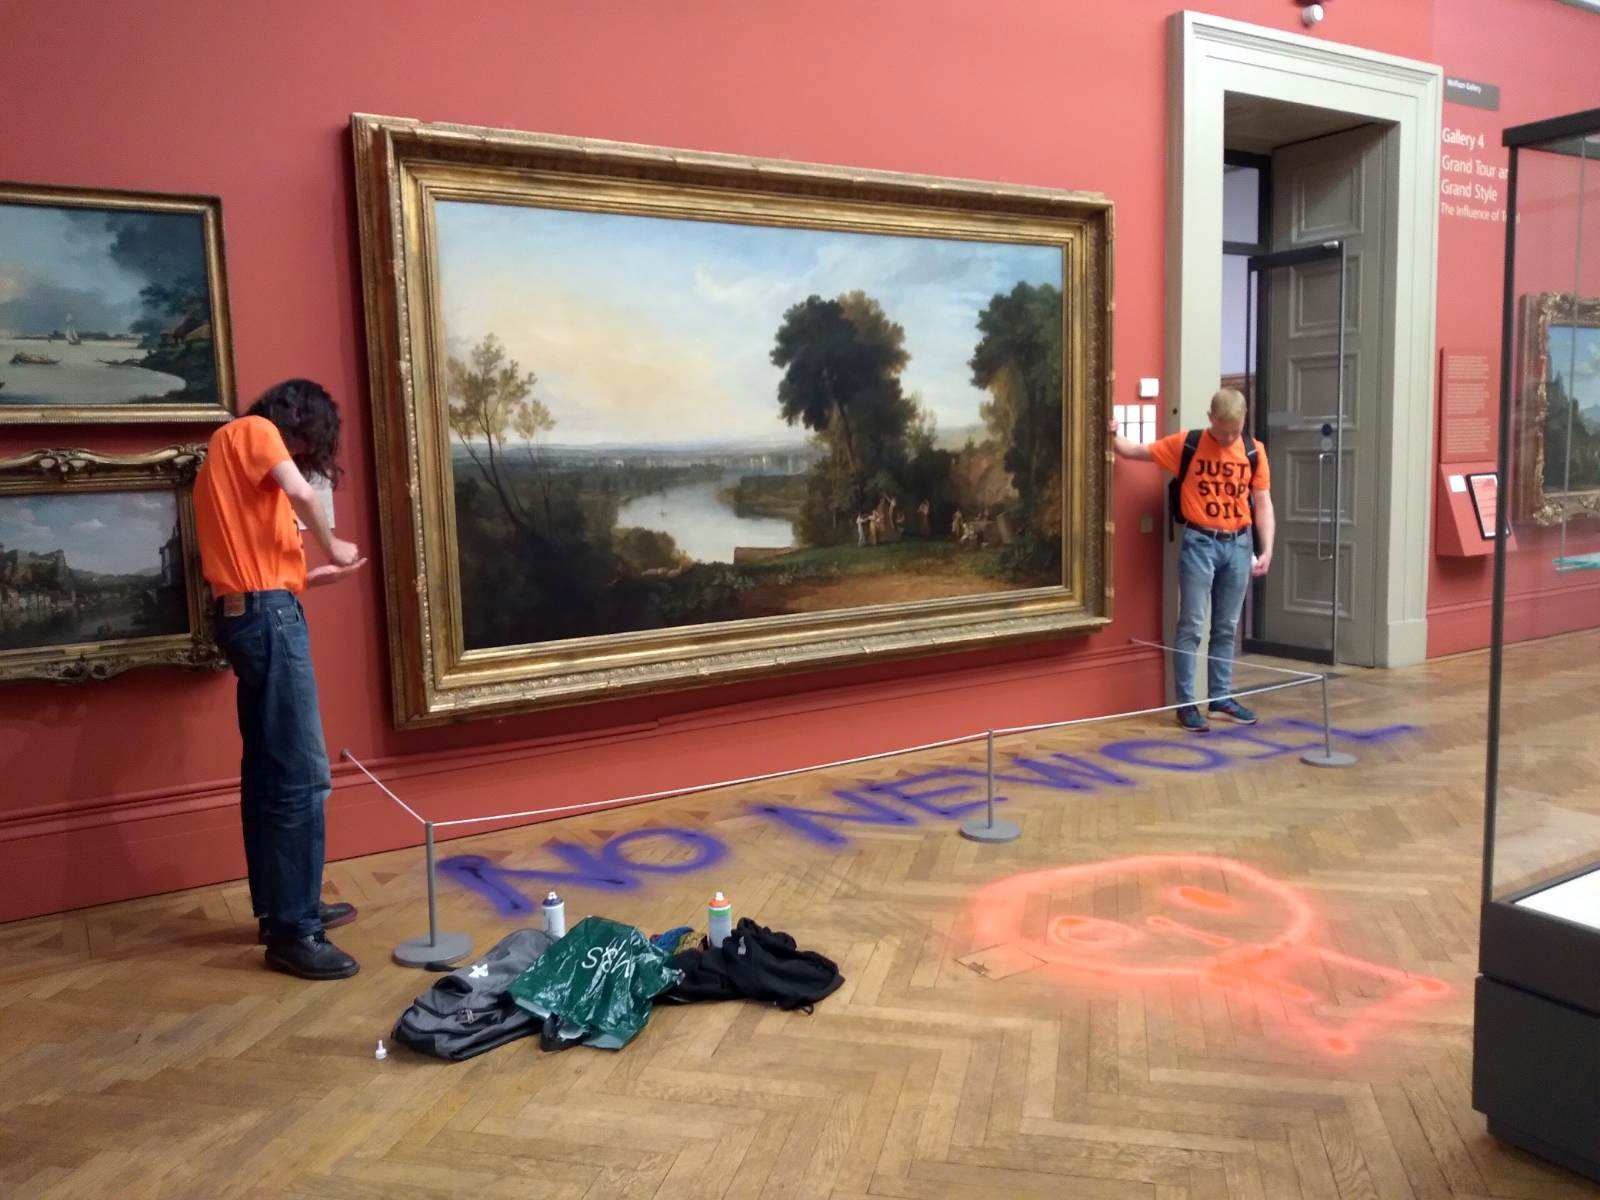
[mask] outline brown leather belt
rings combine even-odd
[[[286,589],[267,589],[267,590],[227,593],[215,596],[216,611],[222,616],[231,617],[242,616],[252,608],[252,599],[281,593],[292,598],[294,593]]]

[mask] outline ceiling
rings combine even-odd
[[[1298,142],[1367,124],[1369,119],[1353,114],[1238,93],[1226,93],[1224,112],[1224,144],[1227,149],[1266,154],[1286,144]]]

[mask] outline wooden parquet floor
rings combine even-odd
[[[418,850],[330,865],[327,894],[359,904],[362,920],[335,935],[365,966],[353,981],[310,985],[262,969],[242,883],[0,926],[0,1197],[666,1197],[877,1198],[1030,1197],[1281,1200],[1591,1197],[1600,1189],[1489,1138],[1469,1099],[1487,658],[1471,655],[1402,671],[1346,674],[1331,685],[1335,726],[1366,733],[1405,722],[1414,729],[1340,741],[1361,758],[1349,771],[1314,770],[1282,747],[1316,739],[1283,719],[1316,719],[1315,688],[1264,696],[1258,738],[1185,739],[1162,718],[1083,727],[1001,741],[1002,816],[1022,824],[1020,841],[986,846],[958,837],[983,750],[965,746],[449,842],[443,855],[479,855],[502,871],[573,870],[551,841],[586,851],[632,889],[559,882],[571,920],[592,911],[654,931],[702,918],[711,887],[727,890],[737,909],[838,960],[847,982],[809,1016],[739,1003],[662,1008],[624,1050],[544,1053],[529,1039],[455,1066],[373,1048],[430,977],[389,963],[393,944],[426,929]],[[1525,816],[1515,826],[1524,865],[1588,835],[1600,762],[1600,634],[1582,634],[1511,649],[1506,713]],[[441,883],[441,927],[470,932],[480,951],[529,918],[502,914],[484,893],[449,875]],[[549,881],[498,873],[499,895],[541,896]]]

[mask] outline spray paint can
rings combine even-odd
[[[566,929],[564,902],[555,891],[550,891],[541,905],[543,919],[544,931],[554,939],[559,939],[565,935]]]
[[[708,944],[717,949],[732,932],[732,906],[721,891],[716,891],[708,907]]]

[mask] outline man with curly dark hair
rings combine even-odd
[[[217,641],[237,676],[237,710],[242,743],[241,814],[251,899],[269,967],[306,979],[342,979],[356,974],[359,964],[326,938],[325,929],[355,919],[353,905],[321,903],[324,856],[324,807],[331,783],[304,611],[297,596],[305,587],[335,582],[358,570],[366,561],[353,543],[334,537],[308,474],[339,483],[340,414],[328,392],[315,382],[294,378],[271,387],[246,413],[213,434],[193,492],[202,568],[215,596]],[[310,533],[331,562],[308,570],[296,517]]]

